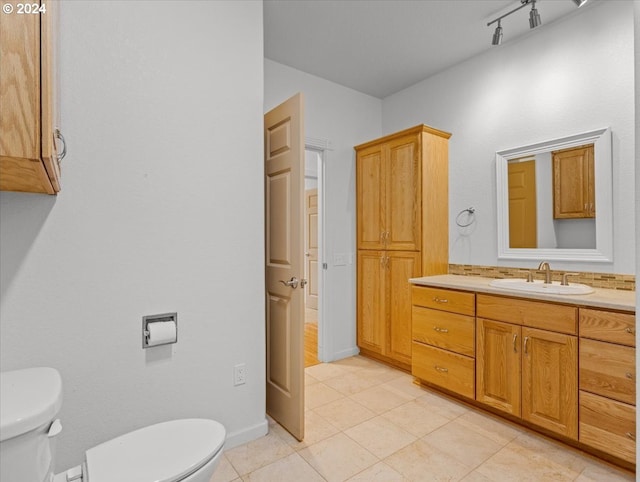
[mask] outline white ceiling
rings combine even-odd
[[[264,17],[265,57],[278,62],[379,98],[388,96],[452,66],[492,48],[491,40],[496,24],[488,27],[486,23],[522,4],[517,0],[264,0]],[[577,13],[578,9],[572,0],[537,0],[536,6],[544,24],[530,31],[528,21],[531,7],[526,6],[503,20],[502,25],[504,32],[503,45],[525,35],[535,35],[552,22],[562,17]]]

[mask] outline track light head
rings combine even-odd
[[[588,0],[573,0],[573,2],[578,6],[576,7],[580,7],[587,3]]]
[[[492,45],[500,45],[502,41],[503,34],[503,30],[499,21],[492,38]]]
[[[536,8],[535,7],[535,0],[533,0],[532,4],[532,8],[530,12],[529,20],[530,28],[532,29],[537,27],[541,25],[542,23],[541,18]]]

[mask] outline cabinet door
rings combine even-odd
[[[420,160],[419,145],[417,136],[413,135],[388,142],[386,161],[386,217],[386,250],[399,250],[416,251],[420,250],[421,218],[421,203]]]
[[[553,178],[554,200],[554,218],[558,219],[571,218],[595,218],[594,181],[593,175],[594,167],[594,145],[589,145],[553,152]]]
[[[476,400],[513,415],[520,416],[521,410],[521,384],[521,328],[516,325],[478,318],[476,334],[477,339],[476,356]]]
[[[522,368],[522,418],[532,423],[574,439],[578,437],[578,403],[577,338],[573,336],[523,327],[522,332],[523,341]]]
[[[388,251],[385,256],[386,282],[388,294],[388,337],[387,355],[406,364],[411,364],[412,342],[412,323],[411,284],[407,281],[411,278],[420,276],[420,254],[412,252],[396,252]]]
[[[358,255],[357,309],[357,340],[360,347],[382,355],[386,348],[386,323],[385,288],[385,253],[381,251],[369,251],[359,250]]]
[[[357,153],[356,177],[357,229],[358,249],[384,249],[385,235],[385,211],[384,207],[385,199],[385,184],[383,155],[384,157],[383,144],[367,148]]]

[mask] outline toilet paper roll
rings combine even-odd
[[[149,333],[148,340],[148,346],[155,346],[170,343],[175,343],[177,340],[177,327],[175,321],[167,321],[165,322],[160,322],[148,323],[147,329]]]

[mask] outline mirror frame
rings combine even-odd
[[[613,239],[612,168],[612,150],[611,131],[608,127],[583,133],[496,152],[498,259],[521,260],[549,260],[591,262],[613,262]],[[594,142],[595,172],[595,187],[597,207],[596,224],[596,249],[522,248],[509,248],[508,177],[507,162],[511,159],[588,144]]]

